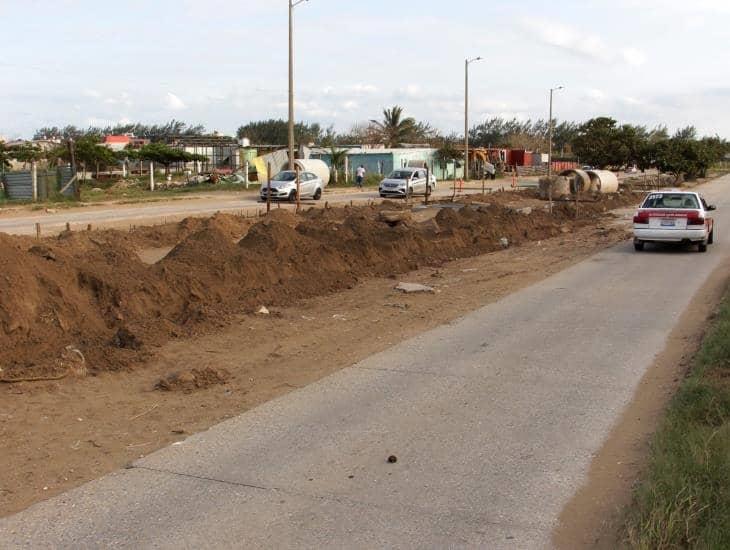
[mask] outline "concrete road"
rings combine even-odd
[[[176,221],[189,216],[206,216],[219,212],[244,213],[252,217],[265,208],[265,204],[258,202],[258,193],[220,193],[197,198],[189,198],[159,202],[141,203],[125,205],[105,205],[60,209],[52,209],[51,213],[44,211],[23,211],[9,213],[0,218],[0,232],[23,235],[36,235],[36,223],[40,223],[42,235],[55,234],[65,229],[68,222],[73,230],[85,229],[89,223],[95,228],[127,228],[131,225],[140,225]],[[377,190],[367,189],[361,192],[342,189],[335,189],[326,193],[321,201],[306,200],[302,201],[304,207],[323,206],[326,201],[332,204],[345,204],[380,200]],[[433,194],[435,198],[451,196],[452,192],[446,185]],[[464,189],[462,193],[474,193],[481,192],[481,187]],[[281,207],[294,208],[290,203],[282,203]],[[500,187],[510,183],[499,182]],[[413,200],[423,200],[421,196]]]
[[[680,316],[704,281],[730,254],[730,192],[725,191],[729,177],[708,186],[706,195],[717,204],[717,242],[707,254],[686,250],[651,250],[636,254],[628,242],[601,253],[535,285],[312,384],[138,461],[130,467],[0,521],[0,545],[4,548],[447,548],[542,548],[550,545],[550,534],[562,508],[586,478],[587,468]]]

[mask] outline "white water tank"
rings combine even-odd
[[[328,166],[324,161],[316,159],[297,159],[295,162],[298,167],[303,171],[307,171],[313,173],[322,180],[325,186],[327,186],[330,180],[330,170]]]

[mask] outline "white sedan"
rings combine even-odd
[[[272,178],[270,182],[263,182],[261,188],[260,197],[262,201],[266,201],[268,193],[270,188],[272,200],[281,200],[296,201],[297,191],[297,173],[292,170],[286,170],[279,173]],[[299,193],[300,199],[307,198],[318,200],[321,198],[325,185],[321,178],[310,172],[303,171],[299,173]]]
[[[712,244],[714,239],[714,220],[708,213],[716,209],[715,205],[709,205],[699,193],[678,190],[658,191],[650,193],[639,208],[633,220],[635,250],[642,251],[646,242],[661,243],[674,243],[697,244],[699,252],[706,252],[708,244]]]

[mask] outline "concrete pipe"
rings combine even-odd
[[[605,170],[591,170],[587,172],[591,180],[590,191],[597,194],[609,194],[618,193],[619,185],[618,179],[615,173]]]

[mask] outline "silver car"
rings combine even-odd
[[[382,180],[379,186],[379,193],[381,198],[394,197],[405,197],[407,192],[407,195],[433,193],[436,187],[436,180],[432,173],[428,182],[427,177],[427,170],[420,168],[413,168],[407,167],[395,170]]]
[[[262,185],[260,195],[262,201],[266,201],[269,188],[271,188],[271,200],[281,200],[296,201],[297,187],[297,176],[295,171],[291,170],[286,170],[280,172],[273,177],[270,182],[263,182]],[[299,173],[299,187],[300,199],[309,198],[316,200],[321,198],[325,186],[321,178],[310,172],[303,171]]]

